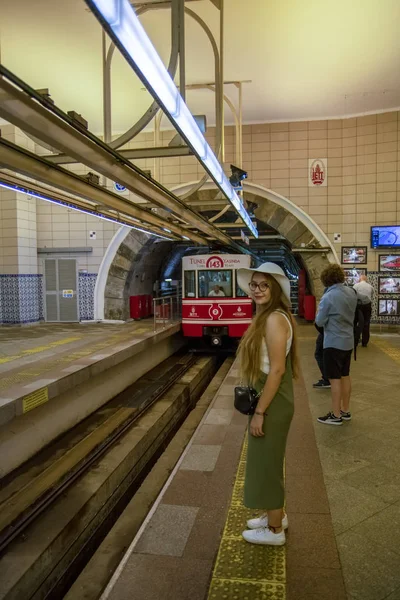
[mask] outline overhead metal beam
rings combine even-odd
[[[113,222],[120,225],[126,226],[173,241],[182,241],[181,238],[167,232],[163,229],[154,227],[116,211],[106,210],[99,210],[99,207],[89,202],[66,195],[54,190],[21,177],[0,172],[0,187],[13,190],[19,193],[24,193],[35,198],[51,202],[69,209],[74,210]]]
[[[157,158],[173,157],[188,156],[193,154],[187,146],[168,147],[162,146],[160,147],[156,147],[135,149],[119,150],[119,154],[128,160],[135,160]],[[55,155],[53,154],[44,156],[45,159],[54,164],[70,164],[77,163],[76,160],[63,154],[59,154]]]
[[[178,217],[195,227],[200,231],[216,239],[222,244],[238,249],[237,244],[202,217],[184,204],[173,194],[157,182],[146,176],[120,154],[109,147],[90,132],[81,128],[61,110],[41,96],[2,65],[0,65],[0,100],[0,116],[29,133],[57,148],[62,152],[124,186],[141,197],[153,202],[162,208],[169,210]],[[12,86],[6,78],[12,81]]]
[[[179,237],[186,236],[196,243],[205,244],[205,238],[182,227],[171,223],[159,217],[152,212],[143,209],[126,199],[106,190],[100,186],[86,181],[74,173],[68,172],[59,167],[48,162],[30,152],[0,138],[0,163],[8,169],[12,170],[90,201],[94,204],[94,208],[98,207],[99,212],[104,212],[100,207],[105,206],[137,219],[141,222],[162,229],[166,227]]]

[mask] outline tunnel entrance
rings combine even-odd
[[[289,200],[274,192],[256,184],[244,183],[244,199],[256,207],[254,213],[261,236],[258,240],[251,239],[250,246],[263,262],[268,261],[277,262],[286,272],[293,281],[303,267],[306,272],[309,292],[319,298],[324,290],[320,281],[320,273],[329,263],[339,262],[334,248],[328,237],[312,219],[309,215]],[[95,319],[126,320],[129,316],[129,295],[140,294],[151,294],[153,290],[153,282],[167,279],[180,280],[180,258],[189,252],[204,253],[208,251],[206,247],[198,248],[191,245],[159,240],[137,231],[122,227],[114,237],[104,257],[97,280],[95,294]],[[209,182],[185,200],[208,218],[216,215],[220,209],[215,208],[218,191],[213,183]],[[192,188],[193,184],[185,184],[173,190],[178,196],[185,194]],[[221,219],[225,222],[236,219],[235,213],[227,211]]]

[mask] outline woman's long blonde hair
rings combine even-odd
[[[290,352],[293,377],[297,379],[298,373],[297,338],[296,326],[288,304],[283,297],[281,288],[275,278],[266,274],[270,290],[271,297],[269,302],[265,305],[257,306],[257,313],[250,326],[241,341],[238,349],[238,353],[240,360],[240,368],[242,377],[248,385],[254,386],[261,375],[261,359],[262,343],[266,338],[266,326],[267,320],[271,313],[279,309],[288,316],[292,324],[293,334],[293,338]]]

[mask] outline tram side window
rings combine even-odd
[[[191,297],[195,297],[196,295],[195,280],[195,271],[185,271],[184,274],[184,282],[185,296],[186,298]]]
[[[198,271],[199,285],[199,298],[212,297],[232,297],[232,271],[228,270],[217,271],[215,270],[209,271]]]
[[[237,284],[236,287],[236,297],[248,297],[248,296]]]

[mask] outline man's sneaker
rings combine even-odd
[[[273,531],[268,528],[259,528],[257,529],[244,531],[242,534],[243,538],[248,542],[254,544],[263,545],[267,545],[280,546],[285,544],[286,538],[284,530],[278,533],[274,533]]]
[[[313,384],[313,388],[320,389],[330,389],[331,387],[329,381],[326,381],[322,379],[321,378],[318,382]]]
[[[342,420],[348,421],[352,419],[352,416],[350,412],[345,412],[341,410],[341,416]]]
[[[251,519],[247,521],[247,524],[248,528],[253,530],[255,529],[268,527],[268,516],[267,514],[263,514],[258,518]],[[283,529],[287,530],[289,525],[288,522],[288,518],[286,514],[285,514],[282,520],[282,525]]]
[[[341,426],[343,423],[342,417],[337,417],[332,413],[334,412],[330,412],[326,415],[318,418],[317,421],[324,424],[334,425]]]

